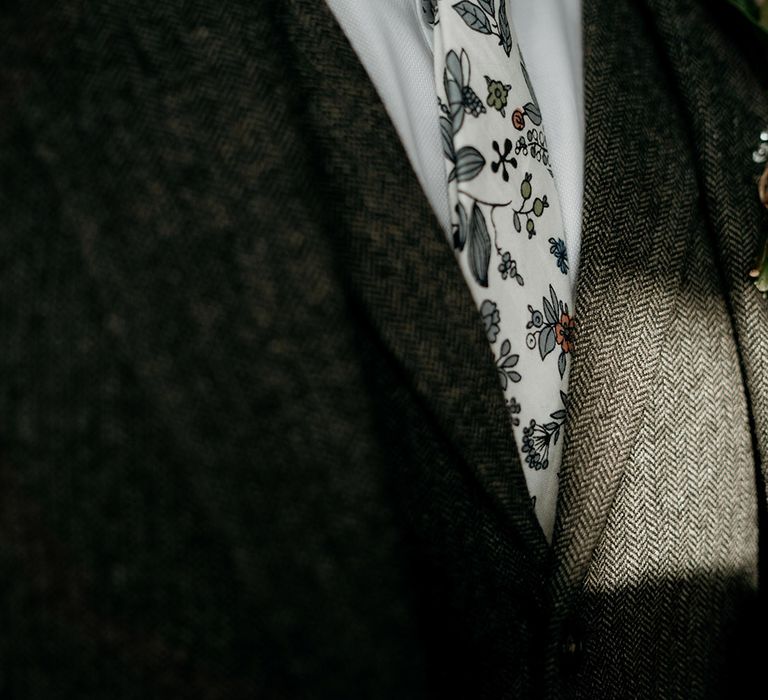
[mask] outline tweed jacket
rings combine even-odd
[[[371,83],[324,3],[317,0],[153,0],[34,0],[0,9],[0,626],[0,698],[26,699],[273,698],[710,698],[731,695],[761,678],[766,642],[760,581],[768,451],[768,304],[747,278],[768,223],[756,196],[752,151],[768,121],[766,45],[723,0],[584,0],[586,139],[583,239],[577,290],[578,327],[554,545],[549,548],[535,519],[482,324],[450,250]]]

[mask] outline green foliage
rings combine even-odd
[[[768,2],[762,2],[759,6],[757,0],[728,0],[728,2],[738,8],[749,21],[764,32],[768,34]]]

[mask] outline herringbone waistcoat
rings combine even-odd
[[[766,47],[727,6],[690,0],[585,0],[586,173],[578,331],[554,549],[549,550],[533,515],[483,327],[448,246],[372,85],[324,3],[299,0],[243,2],[77,0],[23,3],[0,13],[0,513],[0,698],[87,698],[705,698],[729,695],[762,676],[765,642],[758,583],[768,425],[768,305],[746,278],[767,222],[757,199],[750,155],[768,119]]]

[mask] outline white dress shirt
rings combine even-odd
[[[423,19],[422,0],[326,0],[371,79],[392,121],[420,183],[446,233],[451,229],[446,176],[439,126],[430,31]],[[584,122],[581,29],[581,0],[508,0],[511,18],[541,110],[555,183],[560,201],[572,283],[576,281],[579,258],[583,188]]]

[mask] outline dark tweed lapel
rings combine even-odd
[[[684,260],[692,211],[697,207],[695,178],[686,156],[686,134],[665,73],[648,38],[647,20],[635,3],[597,0],[584,4],[586,142],[585,147],[585,187],[581,261],[577,287],[576,314],[579,324],[569,395],[568,417],[555,538],[555,574],[553,580],[556,619],[567,611],[571,595],[582,580],[607,521],[607,517],[638,432],[650,393]]]
[[[757,258],[768,230],[768,216],[758,200],[756,183],[763,166],[754,164],[751,155],[757,145],[760,132],[768,126],[768,37],[761,38],[732,7],[723,2],[706,3],[689,0],[650,0],[656,19],[660,36],[675,73],[676,82],[687,111],[696,145],[696,166],[704,191],[724,275],[724,284],[731,306],[752,413],[757,446],[764,474],[768,463],[768,301],[760,295],[746,274]]]
[[[339,257],[355,296],[361,300],[364,311],[450,439],[456,445],[486,491],[527,540],[532,551],[542,561],[549,555],[546,541],[533,513],[491,352],[479,316],[445,236],[432,211],[382,103],[355,54],[324,2],[292,0],[285,30],[293,44],[307,110],[303,117],[315,140],[325,167],[323,178],[329,202],[327,225],[336,230]]]
[[[274,167],[277,177],[295,163],[297,175],[285,219],[309,218],[298,233],[282,234],[282,245],[300,247],[309,236],[331,238],[340,275],[349,283],[349,299],[376,330],[481,485],[539,562],[548,558],[548,547],[530,504],[493,358],[481,321],[444,234],[437,223],[384,108],[357,57],[322,0],[292,0],[284,4],[235,2],[217,20],[197,26],[206,4],[161,3],[152,23],[138,10],[131,22],[142,23],[142,33],[119,32],[120,20],[103,27],[85,22],[71,52],[100,80],[81,82],[73,92],[94,114],[105,114],[117,125],[104,162],[82,166],[78,172],[95,172],[98,167],[125,177],[98,186],[64,182],[62,188],[79,194],[66,202],[105,300],[135,325],[113,323],[151,373],[163,371],[164,385],[176,387],[159,397],[173,415],[192,422],[199,399],[222,401],[221,416],[231,415],[228,396],[239,397],[250,382],[235,378],[236,361],[265,351],[255,341],[264,301],[251,291],[258,266],[268,264],[268,240],[279,232],[257,230],[263,207],[285,206],[285,191],[274,191],[264,172]],[[80,143],[76,123],[38,124],[41,142],[54,154],[62,150],[58,143]],[[218,337],[215,356],[202,351],[180,369],[179,352],[192,354],[190,338],[207,338]],[[155,47],[172,39],[158,38],[166,26],[178,33],[178,51],[161,53]],[[106,65],[99,42],[109,42],[124,64]],[[90,219],[101,200],[116,202],[110,218]],[[102,154],[83,145],[67,156],[79,162]],[[204,391],[211,376],[228,389],[214,398]],[[80,22],[80,9],[61,10],[74,23]],[[130,113],[126,95],[145,96]],[[271,123],[260,123],[272,100]],[[251,430],[233,419],[231,430]],[[208,313],[211,303],[227,312]],[[198,79],[218,72],[217,81]],[[260,254],[242,253],[255,245]]]

